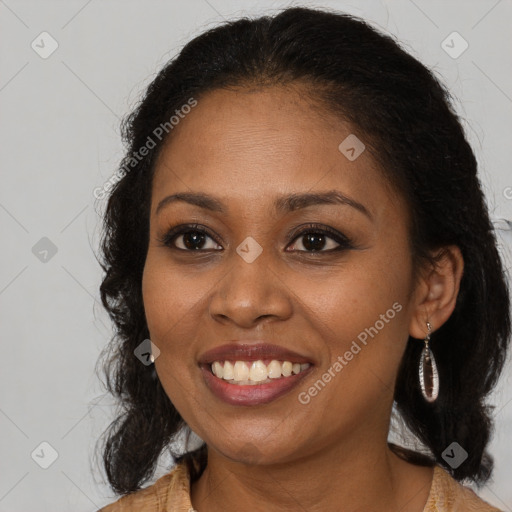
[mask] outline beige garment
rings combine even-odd
[[[191,503],[190,496],[189,474],[186,465],[182,463],[175,466],[171,472],[157,480],[155,484],[131,494],[125,496],[113,503],[103,508],[98,512],[202,512],[193,510]],[[452,478],[450,474],[437,464],[434,468],[434,473],[430,492],[423,512],[502,512],[481,499],[469,488],[462,485]]]

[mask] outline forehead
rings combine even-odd
[[[157,161],[153,183],[153,209],[161,196],[170,192],[210,191],[216,195],[245,201],[252,200],[262,202],[277,195],[314,189],[340,189],[348,195],[359,196],[382,194],[385,183],[369,151],[364,151],[354,160],[349,160],[339,147],[348,137],[356,136],[364,143],[364,134],[354,134],[355,129],[337,116],[329,114],[297,87],[268,87],[259,89],[216,90],[199,97],[197,106],[179,122],[164,145]]]

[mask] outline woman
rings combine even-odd
[[[508,289],[478,177],[475,158],[443,87],[426,68],[400,48],[395,41],[351,16],[293,7],[274,16],[226,23],[195,38],[160,72],[123,128],[128,150],[106,209],[101,295],[117,329],[106,370],[109,388],[119,399],[124,411],[108,430],[103,458],[110,485],[122,498],[103,511],[362,510],[424,512],[430,511],[497,510],[460,483],[464,478],[482,485],[491,475],[492,459],[485,451],[493,424],[484,400],[497,381],[505,359],[510,332]],[[149,488],[140,489],[153,475],[159,457],[183,433],[195,432],[205,443],[183,454],[170,449],[178,464]],[[393,403],[406,425],[426,449],[418,453],[387,442]]]

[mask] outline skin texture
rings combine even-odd
[[[408,210],[403,200],[389,187],[367,149],[352,163],[337,148],[354,129],[341,120],[321,112],[299,88],[271,87],[258,89],[217,90],[207,93],[172,133],[157,162],[151,201],[150,241],[143,277],[143,297],[151,340],[162,350],[154,365],[164,389],[186,422],[209,446],[209,464],[200,479],[192,485],[192,505],[201,512],[246,510],[300,510],[345,511],[422,512],[430,487],[433,470],[404,462],[388,449],[387,440],[396,375],[409,335],[423,341],[427,319],[436,331],[452,313],[464,265],[459,249],[451,246],[436,270],[425,269],[415,287],[407,228]],[[299,387],[270,403],[256,406],[231,406],[218,399],[207,389],[196,361],[203,352],[232,340],[268,341],[293,350],[310,358],[315,368]],[[307,391],[365,329],[373,325],[397,302],[403,307],[306,406],[298,401],[298,392]],[[294,193],[322,192],[336,190],[364,205],[371,218],[350,205],[315,205],[285,213],[273,210],[274,199]],[[202,251],[172,249],[159,241],[172,226],[191,223],[206,226],[217,240],[207,237]],[[289,237],[290,230],[309,223],[332,228],[352,240],[353,248],[328,253],[339,244],[329,236],[320,251],[308,252],[304,236]],[[216,197],[226,207],[224,214],[179,201],[168,204],[156,214],[158,203],[168,195],[180,192],[202,192]],[[250,235],[264,250],[254,262],[246,263],[235,250]],[[184,237],[179,235],[173,242],[183,249]],[[364,143],[364,134],[356,134]]]

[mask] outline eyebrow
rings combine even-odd
[[[373,217],[367,208],[359,202],[347,196],[336,190],[313,193],[300,193],[284,196],[277,198],[274,204],[275,210],[282,213],[286,213],[311,206],[324,205],[346,205],[354,208],[373,221]],[[204,193],[194,193],[184,192],[170,195],[161,200],[158,205],[155,213],[156,215],[166,206],[175,202],[184,202],[215,212],[222,213],[226,213],[227,209],[223,203],[219,199]]]

